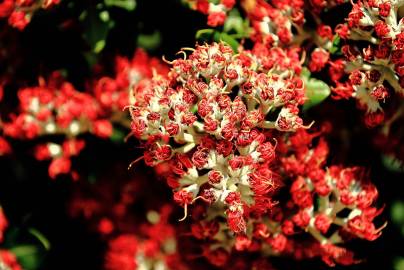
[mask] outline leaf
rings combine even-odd
[[[225,33],[215,32],[214,35],[214,39],[217,43],[218,42],[222,41],[226,43],[230,46],[231,46],[234,52],[236,52],[238,51],[239,43],[236,39],[229,35]]]
[[[50,249],[50,243],[48,239],[39,231],[34,228],[31,228],[27,231],[32,235],[42,244],[46,251]]]
[[[242,18],[237,10],[233,10],[228,16],[223,27],[224,32],[229,32],[233,30],[238,34],[241,34],[245,32],[243,18]]]
[[[92,52],[96,54],[100,53],[104,48],[106,44],[106,39],[110,30],[114,26],[114,22],[110,19],[108,11],[102,10],[101,11],[94,8],[92,8],[81,14],[79,19],[83,21],[84,28],[84,32],[83,36],[85,40],[86,40],[90,47]]]
[[[141,47],[147,50],[153,50],[157,48],[158,48],[161,43],[161,35],[159,31],[155,31],[155,32],[149,35],[145,34],[142,34],[138,35],[137,39],[137,43],[138,47]]]
[[[329,85],[322,81],[318,79],[312,78],[310,78],[310,73],[307,69],[303,69],[302,74],[302,80],[304,81],[306,88],[306,96],[307,100],[303,106],[303,110],[307,110],[312,107],[317,105],[324,101],[330,94],[331,92]]]
[[[200,39],[209,40],[213,34],[214,33],[214,29],[201,29],[196,32],[196,36],[195,37],[196,39]]]
[[[128,11],[132,11],[135,10],[137,5],[136,0],[104,0],[105,5],[109,7],[113,6],[124,9]]]
[[[391,208],[390,213],[392,221],[397,224],[400,225],[404,224],[404,202],[400,201],[395,201],[397,202],[394,202]]]
[[[340,48],[341,38],[337,35],[335,35],[333,39],[332,45],[330,49],[329,50],[330,53],[333,54],[338,54],[336,53],[340,52]]]
[[[395,259],[394,262],[394,269],[397,270],[404,270],[404,258],[400,257],[399,257]]]
[[[122,130],[115,128],[114,128],[113,132],[110,138],[114,143],[123,143],[124,139],[126,135],[125,134]]]
[[[19,245],[10,249],[10,251],[16,255],[18,261],[25,270],[34,270],[39,269],[44,257],[44,255],[37,246],[33,245]]]
[[[109,12],[105,10],[103,12],[102,10],[99,14],[99,17],[101,21],[106,22],[108,22],[110,19]]]
[[[101,52],[105,46],[106,45],[106,41],[104,40],[100,40],[96,42],[94,46],[93,51],[97,54]]]
[[[393,156],[389,155],[382,155],[382,162],[386,169],[393,172],[403,173],[404,171],[404,166],[403,162]]]

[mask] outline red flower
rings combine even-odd
[[[16,257],[12,252],[5,250],[0,250],[0,260],[4,263],[7,268],[7,269],[14,270],[22,270],[22,268],[18,262]]]
[[[309,67],[310,71],[315,72],[317,72],[324,68],[329,59],[329,53],[323,49],[319,48],[317,48],[312,52],[311,56],[311,60],[309,64]]]
[[[317,227],[315,228],[321,232],[321,233],[326,234],[329,228],[332,223],[332,221],[330,217],[329,217],[325,214],[320,214],[315,217],[314,226]]]
[[[9,24],[14,27],[20,30],[23,30],[28,25],[29,21],[26,14],[22,11],[13,11],[10,16],[8,20]]]
[[[227,16],[225,12],[213,12],[208,15],[208,20],[207,24],[212,27],[216,27],[224,24],[225,21]]]
[[[50,165],[48,170],[49,176],[53,179],[55,179],[58,175],[63,174],[67,174],[70,172],[71,166],[71,160],[65,157],[61,157],[53,160],[52,161]]]

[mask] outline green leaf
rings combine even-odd
[[[213,29],[202,29],[196,32],[196,39],[201,40],[208,42],[212,41],[212,39],[216,42],[220,42],[222,41],[226,43],[230,46],[232,47],[233,51],[237,52],[238,51],[239,43],[233,36],[226,33],[216,31]]]
[[[404,259],[403,257],[399,257],[395,259],[394,262],[394,270],[404,270]]]
[[[391,208],[390,213],[392,221],[398,225],[403,225],[404,223],[404,202],[400,201],[395,201],[397,202],[394,202]]]
[[[209,40],[213,34],[214,33],[214,29],[201,29],[196,32],[196,39],[200,39]]]
[[[105,10],[106,11],[101,11],[99,14],[99,16],[101,20],[101,21],[106,22],[108,22],[110,19],[109,12]]]
[[[339,36],[337,35],[335,35],[333,39],[332,45],[330,49],[329,50],[330,53],[333,54],[337,54],[340,50],[340,46],[341,40]]]
[[[81,20],[83,21],[84,29],[83,37],[86,40],[90,47],[92,52],[96,54],[100,53],[104,48],[106,44],[106,39],[110,30],[114,25],[114,21],[111,20],[107,11],[102,11],[93,8],[88,10],[80,16]]]
[[[104,40],[100,40],[99,41],[98,40],[94,46],[94,47],[93,51],[97,54],[102,51],[106,44],[106,41]]]
[[[311,71],[310,73],[309,69],[305,68],[303,68],[301,72],[301,76],[304,81],[305,82],[306,82],[310,79],[311,75]]]
[[[233,30],[237,33],[240,34],[240,33],[244,33],[244,25],[243,18],[242,18],[237,10],[234,10],[234,12],[231,12],[228,16],[223,27],[224,32],[229,32]]]
[[[126,135],[125,134],[122,130],[116,128],[115,127],[111,136],[111,141],[113,141],[115,143],[123,143],[124,139]]]
[[[104,0],[105,5],[109,7],[113,6],[124,9],[128,11],[132,11],[135,10],[137,5],[136,0]]]
[[[51,245],[50,244],[49,240],[39,231],[34,228],[31,228],[27,231],[32,235],[42,244],[45,249],[45,250],[49,250]]]
[[[137,39],[137,43],[138,47],[141,47],[147,50],[153,50],[157,48],[158,48],[161,43],[161,34],[159,31],[155,31],[154,33],[148,35],[146,34],[142,34],[138,35]]]
[[[97,59],[97,55],[93,52],[84,52],[83,55],[87,62],[90,67],[94,66],[97,62],[98,61]]]
[[[306,88],[306,94],[307,100],[303,106],[303,110],[307,110],[312,107],[317,105],[324,101],[330,94],[331,92],[329,85],[322,81],[318,79],[312,78],[310,78],[310,73],[307,69],[303,69],[302,74],[302,80],[304,81]]]
[[[34,270],[39,269],[40,266],[43,260],[44,255],[37,246],[33,245],[19,245],[10,249],[10,251],[16,255],[18,261],[25,270]]]
[[[236,52],[238,51],[239,43],[236,39],[226,33],[215,32],[214,35],[214,39],[217,43],[218,42],[222,41],[226,43],[230,46],[231,46],[234,52]]]
[[[389,155],[382,155],[382,162],[386,169],[393,172],[403,173],[404,171],[404,166],[403,162],[393,156]]]

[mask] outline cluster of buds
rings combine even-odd
[[[70,174],[74,180],[78,178],[77,172],[71,171],[71,157],[78,155],[84,147],[87,142],[77,138],[86,133],[92,134],[102,139],[108,139],[112,137],[114,124],[124,127],[129,129],[130,123],[122,109],[130,102],[129,94],[134,85],[140,83],[142,79],[149,78],[154,74],[167,74],[167,67],[158,59],[149,57],[143,50],[138,50],[131,60],[119,56],[116,61],[116,76],[112,78],[104,76],[89,83],[94,86],[94,91],[81,92],[75,89],[72,84],[66,82],[59,72],[54,72],[46,83],[41,77],[38,86],[23,88],[18,91],[18,97],[19,103],[18,114],[11,114],[0,122],[0,127],[3,134],[0,138],[0,155],[10,154],[12,148],[6,139],[31,140],[42,138],[53,138],[64,137],[64,142],[50,141],[39,145],[35,148],[34,153],[37,160],[52,160],[49,167],[49,175],[53,179],[62,174]]]
[[[294,37],[292,31],[295,26],[297,32],[302,32],[302,27],[305,21],[303,8],[304,6],[304,1],[272,1],[269,3],[263,0],[257,0],[255,1],[245,1],[243,6],[248,17],[251,21],[252,29],[252,39],[269,44],[287,44],[291,43]]]
[[[269,3],[263,0],[245,0],[240,2],[242,10],[251,21],[251,36],[253,40],[259,41],[268,44],[276,43],[287,44],[291,42],[293,38],[292,29],[297,26],[300,29],[304,22],[304,10],[303,12],[304,1],[272,1]],[[222,0],[217,5],[207,0],[187,0],[190,4],[192,8],[208,16],[208,26],[215,27],[223,25],[227,19],[227,15],[235,6],[236,0]]]
[[[100,234],[103,237],[108,237],[115,233],[134,233],[139,223],[137,217],[133,217],[130,212],[134,208],[141,204],[147,208],[151,208],[153,204],[150,204],[147,197],[143,196],[141,191],[150,188],[151,184],[144,175],[139,174],[135,177],[129,178],[122,176],[117,177],[125,168],[115,163],[116,168],[113,172],[113,176],[105,176],[96,179],[97,185],[90,184],[85,181],[81,181],[75,184],[74,191],[68,205],[68,213],[71,218],[84,220],[90,231]],[[158,190],[160,185],[156,187],[152,187],[154,190]]]
[[[325,10],[329,10],[348,1],[346,0],[333,0],[329,1],[321,0],[306,1],[300,0],[295,1],[291,0],[286,1],[282,0],[274,0],[270,1],[260,0],[240,0],[240,5],[236,5],[234,0],[227,1],[223,0],[216,4],[206,0],[185,0],[190,4],[191,8],[204,14],[208,15],[208,26],[215,27],[223,25],[228,17],[227,15],[230,11],[241,8],[236,14],[240,12],[249,19],[249,28],[248,32],[252,41],[272,45],[287,46],[291,44],[299,44],[309,38],[316,43],[322,38],[321,33],[317,35],[304,25],[306,21],[305,12],[311,14],[317,24],[322,24],[318,14]]]
[[[208,16],[207,24],[212,27],[220,26],[223,25],[227,17],[228,12],[233,8],[236,2],[235,0],[220,0],[219,3],[213,3],[218,1],[206,0],[186,0],[192,9],[196,10]]]
[[[138,226],[138,230],[136,234],[122,234],[110,240],[108,249],[105,256],[105,269],[109,270],[136,269],[172,269],[185,270],[190,268],[183,263],[180,255],[177,250],[177,241],[174,227],[168,223],[168,219],[173,208],[167,205],[161,208],[159,212],[153,211],[148,211],[147,216],[148,222]]]
[[[45,160],[51,160],[51,162],[48,169],[48,173],[51,179],[55,179],[58,175],[63,174],[70,174],[73,180],[77,180],[78,176],[76,172],[71,170],[71,159],[69,158],[79,155],[81,151],[85,146],[85,141],[83,140],[69,139],[61,144],[50,142],[43,144],[38,145],[35,147],[34,154],[35,158],[40,161]]]
[[[140,83],[143,79],[152,77],[153,73],[164,75],[168,73],[167,67],[159,59],[151,57],[142,49],[137,49],[132,60],[125,57],[117,57],[115,67],[115,77],[113,78],[105,76],[96,80],[94,87],[94,95],[104,110],[119,112],[128,104],[130,91],[136,85]]]
[[[32,17],[37,10],[42,9],[47,9],[59,4],[61,0],[4,0],[0,5],[0,18],[8,18],[8,23],[13,27],[22,30],[28,25]]]
[[[372,221],[383,211],[374,207],[378,194],[376,187],[369,182],[365,177],[364,169],[356,167],[346,168],[339,166],[324,167],[328,154],[328,146],[321,137],[316,147],[309,147],[312,141],[319,134],[310,134],[302,130],[288,138],[289,157],[280,159],[286,174],[291,176],[293,180],[290,189],[291,201],[286,205],[290,210],[291,214],[285,217],[282,226],[282,232],[286,235],[293,235],[302,230],[311,234],[320,246],[322,259],[330,265],[337,263],[344,264],[351,264],[355,262],[352,252],[338,246],[349,239],[358,238],[372,241],[378,238],[385,225],[377,229]]]
[[[221,42],[196,47],[188,58],[173,60],[168,80],[157,75],[147,87],[139,87],[134,90],[134,103],[129,107],[132,118],[132,133],[138,138],[145,141],[144,159],[147,165],[154,166],[162,162],[169,162],[172,174],[167,177],[168,184],[174,189],[174,200],[185,208],[185,219],[188,205],[200,199],[212,204],[224,205],[229,227],[236,233],[246,233],[246,207],[251,212],[261,215],[268,211],[273,204],[271,197],[278,185],[270,166],[275,157],[276,141],[265,135],[265,130],[293,131],[300,128],[304,128],[302,119],[298,116],[299,110],[298,106],[304,102],[304,87],[300,78],[296,76],[295,71],[285,68],[285,52],[278,48],[267,50],[265,56],[262,49],[260,55],[243,50],[236,56],[230,47]]]
[[[376,228],[373,221],[375,217],[379,215],[381,211],[373,206],[378,194],[375,186],[365,181],[362,169],[356,167],[346,168],[339,166],[325,167],[328,154],[328,147],[324,140],[320,137],[317,147],[311,147],[313,139],[319,136],[319,132],[311,134],[303,130],[299,130],[296,134],[279,138],[279,145],[277,154],[284,157],[280,159],[280,175],[294,180],[284,188],[290,188],[288,201],[283,199],[273,206],[270,212],[264,215],[254,215],[247,221],[245,233],[234,236],[230,230],[226,227],[217,209],[203,209],[195,210],[192,214],[193,222],[191,226],[192,235],[197,239],[203,241],[205,255],[209,262],[217,266],[225,266],[236,252],[254,253],[258,252],[265,256],[289,255],[297,259],[320,257],[330,266],[337,264],[349,265],[360,261],[354,258],[354,253],[346,249],[343,244],[350,239],[357,238],[372,241],[379,237],[384,226]],[[220,260],[212,254],[222,253]],[[206,215],[197,214],[202,211],[206,211]]]
[[[74,137],[85,132],[90,132],[100,137],[105,138],[109,137],[112,132],[112,127],[111,123],[103,118],[103,112],[97,102],[91,95],[77,91],[71,84],[60,80],[59,74],[55,73],[48,83],[41,79],[39,85],[40,86],[24,88],[18,91],[19,105],[19,113],[16,115],[10,115],[11,121],[3,123],[3,131],[6,136],[18,139],[33,139],[40,136],[53,135],[65,135],[68,137]]]
[[[335,77],[336,86],[333,90],[336,97],[344,98],[352,96],[358,101],[359,106],[365,110],[367,114],[365,119],[367,124],[371,126],[376,125],[383,121],[383,112],[381,104],[389,96],[395,94],[401,97],[404,93],[404,43],[403,20],[398,21],[398,10],[404,5],[403,1],[397,0],[387,1],[361,0],[354,4],[345,24],[341,24],[337,26],[336,31],[341,38],[348,43],[341,48],[345,58],[342,68],[349,74],[349,78],[347,82],[340,82],[341,78]]]
[[[11,252],[5,249],[0,249],[0,269],[9,270],[22,270],[22,268],[18,262],[16,256]],[[0,206],[0,243],[3,242],[3,235],[8,226],[8,221],[4,214],[3,210]]]
[[[108,138],[112,135],[113,129],[112,124],[108,117],[110,115],[105,115],[95,98],[88,94],[77,91],[71,84],[60,80],[59,76],[56,72],[47,85],[41,78],[39,86],[20,89],[18,93],[19,103],[19,113],[10,115],[9,120],[2,123],[2,129],[5,137],[21,140],[32,140],[42,137],[62,136],[68,139],[62,144],[49,142],[38,146],[35,150],[35,157],[39,160],[53,159],[49,169],[49,175],[53,178],[60,174],[70,172],[70,157],[77,155],[82,149],[85,143],[79,140],[75,142],[74,138],[84,133],[89,132],[101,138]]]

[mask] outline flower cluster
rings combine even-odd
[[[93,75],[78,84],[86,87],[79,90],[57,70],[34,86],[12,81],[25,69],[12,68],[0,75],[0,158],[13,153],[13,144],[26,140],[36,160],[49,162],[48,173],[51,179],[68,174],[74,181],[67,209],[69,217],[85,223],[88,230],[106,246],[103,265],[106,270],[159,269],[273,269],[271,257],[280,256],[297,260],[319,258],[329,266],[354,264],[362,261],[347,244],[351,240],[373,241],[379,238],[387,223],[379,216],[383,210],[377,202],[379,194],[376,186],[370,182],[368,168],[340,164],[345,152],[332,153],[337,144],[328,144],[328,137],[350,143],[365,134],[377,135],[366,141],[386,156],[403,166],[402,134],[404,81],[404,21],[401,14],[404,9],[404,0],[309,0],[183,0],[191,8],[208,16],[207,25],[215,28],[198,31],[197,38],[207,42],[180,49],[173,61],[151,57],[142,49],[136,49],[133,58],[115,57],[115,72],[108,74],[100,62],[92,67]],[[8,18],[10,26],[23,30],[35,12],[59,4],[60,0],[0,0],[0,18]],[[123,7],[130,13],[136,1],[102,1],[96,8],[96,18],[86,10],[74,24],[94,19],[107,29],[116,26],[111,7]],[[334,100],[355,98],[359,107],[366,112],[366,126],[384,125],[378,130],[363,130],[352,121],[339,121],[340,103]],[[74,166],[99,143],[108,143],[96,150],[122,152],[105,162],[110,167],[94,166],[101,156],[82,171]],[[24,260],[13,250],[0,250],[0,269],[20,270]],[[102,60],[114,59],[106,44],[116,33],[93,34],[98,41],[92,55],[102,48]],[[14,66],[14,51],[6,44],[0,44],[0,58]],[[138,33],[137,44],[154,47],[157,39]],[[0,207],[0,242],[8,238],[3,236],[8,223]],[[127,155],[140,155],[129,167],[142,170],[127,174]],[[125,141],[136,145],[126,153],[115,142]],[[133,165],[141,160],[154,169],[154,174],[143,167]],[[345,9],[347,16],[327,16]],[[7,92],[3,101],[3,90],[18,89],[15,94]],[[357,164],[356,157],[350,157],[346,164]],[[375,149],[366,149],[366,153],[376,153]],[[11,30],[17,36],[27,34]],[[147,30],[139,23],[139,29]]]
[[[349,168],[338,166],[325,167],[328,154],[328,146],[320,136],[317,146],[311,147],[312,141],[321,135],[317,133],[310,134],[304,130],[299,130],[296,134],[280,136],[277,155],[283,156],[280,160],[281,170],[277,173],[293,181],[286,185],[289,189],[289,195],[287,200],[279,196],[275,196],[280,201],[271,207],[271,211],[261,216],[253,214],[247,222],[245,233],[234,236],[231,231],[223,223],[219,209],[206,209],[201,206],[192,212],[191,232],[196,239],[202,240],[205,246],[208,261],[217,266],[223,266],[227,264],[233,255],[238,252],[251,253],[258,252],[265,256],[282,255],[290,255],[297,259],[320,257],[329,265],[341,264],[347,265],[359,262],[351,251],[342,246],[349,239],[357,238],[373,241],[379,237],[384,226],[376,228],[373,221],[380,213],[381,209],[374,208],[374,204],[378,194],[374,185],[367,183],[362,169],[357,167]],[[210,258],[209,253],[222,253],[222,259]],[[206,211],[206,215],[200,215],[201,211]]]
[[[288,138],[287,147],[290,156],[280,159],[286,174],[291,176],[293,180],[290,187],[291,200],[287,206],[292,212],[282,225],[282,232],[286,235],[293,235],[297,232],[302,230],[311,234],[318,242],[322,251],[321,255],[324,261],[331,265],[335,263],[348,264],[355,262],[352,253],[336,245],[343,243],[348,239],[357,238],[373,241],[379,237],[384,225],[377,229],[372,221],[383,211],[374,207],[378,194],[376,187],[367,180],[363,168],[356,167],[348,168],[336,165],[325,167],[328,154],[328,146],[321,137],[316,147],[309,147],[313,140],[319,134],[310,134],[302,130]]]
[[[3,134],[9,138],[31,140],[41,137],[61,135],[66,138],[65,142],[61,144],[53,143],[48,143],[38,146],[35,151],[35,155],[38,160],[52,159],[53,160],[49,168],[49,174],[54,179],[58,174],[70,172],[70,162],[69,157],[77,155],[84,146],[84,141],[75,141],[74,138],[83,133],[89,132],[101,138],[109,138],[113,130],[111,123],[97,102],[91,95],[77,91],[70,83],[62,81],[58,73],[55,73],[47,84],[41,79],[40,86],[34,87],[24,88],[18,91],[19,105],[19,113],[9,115],[9,121],[2,123]]]
[[[61,0],[4,0],[0,5],[0,18],[8,18],[8,23],[13,27],[22,30],[28,25],[32,17],[37,10],[42,9],[47,9],[59,4]]]
[[[336,97],[339,98],[354,97],[358,102],[359,106],[367,112],[366,123],[371,126],[379,124],[383,121],[383,114],[382,105],[388,97],[394,95],[403,96],[404,92],[404,61],[403,55],[404,33],[402,29],[403,20],[398,21],[398,10],[404,5],[403,1],[396,0],[392,1],[373,1],[361,0],[354,4],[345,24],[341,24],[336,27],[336,31],[341,38],[347,42],[342,48],[342,52],[345,57],[342,67],[349,76],[348,81],[344,82],[338,77],[335,78],[336,86],[333,90]]]
[[[108,250],[105,256],[105,269],[109,270],[134,269],[174,269],[185,270],[190,268],[181,261],[181,257],[177,250],[177,242],[174,227],[168,223],[168,219],[172,210],[170,206],[167,205],[162,207],[159,212],[151,211],[147,213],[149,221],[139,226],[139,230],[136,235],[128,234],[122,234],[110,240],[108,246]]]
[[[158,76],[153,79],[149,85],[136,88],[134,94],[134,102],[130,108],[132,119],[132,132],[137,138],[146,141],[144,157],[146,164],[153,166],[162,162],[169,162],[172,173],[168,178],[169,185],[175,189],[174,200],[185,208],[199,198],[213,204],[226,205],[226,214],[229,226],[235,233],[245,233],[245,208],[250,207],[259,214],[265,213],[273,203],[270,197],[277,187],[276,178],[269,167],[275,156],[276,141],[266,137],[264,133],[266,129],[275,129],[281,131],[291,131],[304,127],[302,119],[298,116],[299,110],[298,105],[304,103],[304,88],[301,80],[294,71],[285,69],[284,63],[287,59],[297,61],[299,59],[289,58],[287,52],[277,48],[269,50],[257,50],[257,54],[247,51],[241,51],[239,55],[234,55],[232,49],[223,43],[214,44],[197,46],[188,59],[180,59],[172,61],[172,68],[167,79]]]
[[[274,43],[287,44],[291,43],[294,36],[291,30],[296,26],[300,31],[305,20],[303,7],[304,5],[304,1],[272,1],[269,3],[263,0],[258,0],[253,3],[248,3],[248,0],[244,5],[245,11],[250,19],[253,30],[252,35],[252,39],[271,44]]]
[[[49,176],[54,179],[61,174],[69,174],[75,179],[79,178],[77,174],[71,167],[71,157],[77,156],[86,145],[86,141],[78,137],[84,134],[89,133],[102,139],[108,139],[112,137],[114,124],[125,127],[130,125],[127,115],[123,112],[123,108],[130,102],[129,95],[133,86],[145,78],[149,78],[154,74],[167,74],[167,68],[161,61],[150,57],[143,50],[138,50],[131,60],[119,56],[116,61],[117,70],[114,78],[104,76],[89,83],[95,87],[93,91],[81,92],[75,89],[73,85],[65,80],[59,72],[54,72],[47,81],[41,78],[38,86],[22,88],[18,92],[19,107],[18,112],[8,115],[0,124],[1,129],[4,137],[0,137],[0,155],[10,154],[12,148],[6,139],[23,140],[35,140],[39,138],[48,138],[49,142],[38,144],[34,150],[34,155],[37,160],[51,160],[49,167]],[[62,137],[64,141],[57,140],[58,137]]]
[[[117,57],[115,67],[115,77],[113,78],[105,76],[96,80],[94,84],[94,95],[104,110],[119,112],[128,104],[129,99],[129,95],[133,87],[141,82],[143,79],[152,77],[153,73],[164,75],[168,73],[167,67],[159,59],[155,58],[149,57],[145,51],[141,49],[137,49],[132,60],[125,57]]]
[[[227,17],[227,13],[233,8],[236,2],[235,0],[220,0],[219,3],[213,3],[216,1],[202,0],[186,0],[192,9],[196,10],[208,16],[207,24],[212,27],[220,26],[223,25]]]

